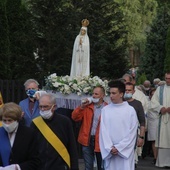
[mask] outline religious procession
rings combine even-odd
[[[132,1],[113,0],[103,1],[63,1],[31,0],[27,1],[15,0],[11,3],[7,0],[2,0],[0,7],[2,11],[2,19],[0,29],[1,38],[0,57],[1,70],[0,75],[0,170],[159,170],[170,169],[170,37],[170,2],[157,0],[142,1],[138,0]]]

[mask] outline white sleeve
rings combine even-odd
[[[117,150],[118,150],[118,154],[122,157],[128,159],[126,158],[130,158],[129,157],[134,150],[137,134],[137,129],[138,123],[136,114],[134,109],[132,110],[133,114],[131,116],[131,122],[128,123],[131,123],[131,128],[130,126],[129,132],[119,143],[114,145]]]
[[[159,102],[159,93],[160,87],[158,87],[155,92],[151,100],[151,106],[150,110],[152,111],[156,111],[160,112],[160,111],[163,106],[163,104],[162,106]]]

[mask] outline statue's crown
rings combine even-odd
[[[86,19],[84,19],[80,22],[82,23],[82,27],[87,27],[89,25],[89,21]]]

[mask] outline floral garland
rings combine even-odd
[[[76,77],[72,78],[69,76],[68,75],[64,76],[57,76],[56,73],[54,73],[50,75],[45,79],[45,82],[46,84],[44,88],[46,90],[53,90],[59,92],[63,94],[67,94],[68,95],[72,93],[74,93],[80,96],[84,94],[86,95],[90,94],[91,96],[94,87],[98,86],[102,86],[105,90],[107,96],[108,86],[108,82],[109,81],[105,80],[104,81],[97,76],[91,77],[92,76],[88,76]]]

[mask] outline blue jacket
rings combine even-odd
[[[39,101],[36,100],[34,105],[32,114],[30,113],[29,106],[29,98],[27,98],[21,101],[20,102],[19,104],[22,109],[22,110],[24,113],[24,117],[25,125],[29,127],[32,121],[32,119],[33,119],[39,116],[40,115],[39,112]]]

